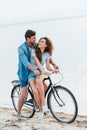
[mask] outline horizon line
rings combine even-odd
[[[27,24],[31,24],[32,22],[32,24],[36,23],[49,22],[62,20],[66,20],[75,19],[86,18],[87,16],[87,15],[81,15],[79,16],[69,16],[65,17],[53,18],[44,19],[38,20],[27,21],[17,22],[5,24],[0,24],[0,27],[5,27],[18,25]]]

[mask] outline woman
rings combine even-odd
[[[44,85],[46,88],[46,84],[44,82],[43,84],[43,79],[45,78],[48,73],[48,72],[45,71],[43,67],[43,66],[46,62],[46,67],[48,71],[49,69],[49,71],[57,73],[58,72],[58,68],[56,64],[55,65],[51,58],[52,53],[53,51],[53,47],[52,43],[50,39],[46,37],[42,37],[42,39],[41,37],[38,43],[31,51],[31,64],[37,69],[35,70],[36,72],[31,71],[30,73],[32,73],[29,76],[29,81],[33,90],[34,90],[33,87],[36,87],[38,90],[38,94],[35,94],[35,92],[34,92],[34,96],[40,111],[38,115],[38,118],[41,119],[43,118],[43,114],[45,107],[44,89]],[[37,72],[38,70],[40,73],[40,75],[36,77],[35,73]],[[52,69],[50,66],[50,61],[52,65],[53,64],[54,67]]]

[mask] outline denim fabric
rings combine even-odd
[[[18,66],[18,70],[17,74],[18,74],[20,80],[25,81],[25,82],[29,80],[28,79],[29,71],[28,66],[31,65],[30,60],[31,55],[31,51],[30,50],[27,42],[24,42],[23,44],[18,47],[18,57],[19,61]]]
[[[36,76],[34,72],[32,71],[31,70],[28,76],[28,82],[30,82],[30,80],[34,79],[35,81],[36,77]]]
[[[19,79],[20,81],[20,86],[21,88],[26,87],[27,87],[28,81],[23,81]]]

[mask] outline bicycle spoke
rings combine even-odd
[[[35,112],[33,102],[29,102],[31,101],[33,97],[31,93],[28,91],[28,93],[25,99],[21,112],[22,117],[29,118],[33,116]],[[12,102],[14,107],[17,112],[18,108],[18,101],[21,94],[20,86],[17,86],[13,88],[11,96],[12,98]]]
[[[66,123],[70,123],[74,121],[77,115],[77,105],[76,101],[74,97],[70,91],[63,87],[58,87],[56,86],[54,91],[51,91],[49,95],[49,105],[52,115],[59,121]]]

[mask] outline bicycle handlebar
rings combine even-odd
[[[10,82],[14,85],[12,86],[20,85],[20,81],[18,80],[14,80]],[[53,85],[55,85],[60,83],[63,79],[63,75],[59,70],[58,73],[59,74],[61,75],[61,80],[58,82]],[[48,77],[43,80],[49,79],[50,75],[54,74],[58,74],[57,73],[51,72],[47,75]]]
[[[47,80],[45,79],[49,79],[50,75],[55,74],[60,74],[61,76],[61,77],[60,81],[54,84],[55,85],[60,83],[63,79],[63,75],[59,70],[58,73],[50,72],[49,73],[47,76],[49,77],[44,79]]]

